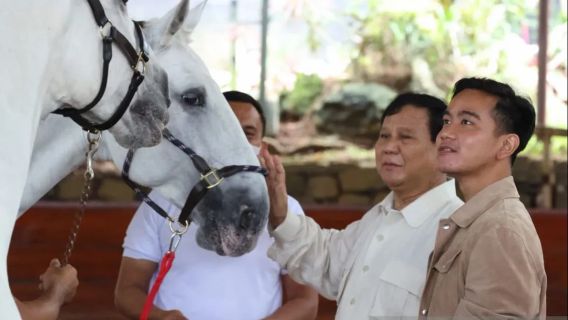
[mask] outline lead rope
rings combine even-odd
[[[169,271],[172,265],[175,258],[175,252],[180,242],[183,235],[187,232],[189,224],[187,223],[180,229],[175,229],[173,225],[174,221],[169,221],[170,231],[171,229],[172,234],[170,237],[170,242],[168,250],[163,257],[160,263],[159,270],[154,283],[145,301],[142,312],[139,319],[142,320],[147,320],[150,313],[154,305],[155,297],[165,277]]]
[[[98,149],[101,136],[101,131],[87,131],[88,149],[85,155],[86,157],[86,168],[84,174],[84,184],[80,199],[81,206],[74,216],[74,222],[69,234],[68,239],[62,260],[62,266],[67,265],[76,241],[82,219],[84,215],[91,188],[91,182],[94,178],[93,161],[94,155]]]

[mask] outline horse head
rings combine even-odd
[[[142,25],[157,60],[168,74],[170,100],[168,130],[213,167],[219,168],[229,165],[259,165],[258,161],[230,107],[202,61],[188,45],[189,36],[197,24],[205,3],[201,4],[190,10],[189,1],[184,0],[162,18],[148,21]],[[267,189],[263,176],[257,173],[243,172],[227,178],[218,186],[210,190],[192,211],[192,220],[198,225],[197,242],[203,248],[214,251],[221,255],[238,256],[248,252],[254,248],[258,236],[266,225],[268,209]],[[130,173],[131,179],[142,185],[153,187],[179,207],[183,207],[188,194],[201,177],[188,157],[168,141],[162,141],[159,146],[137,150],[133,158]],[[115,162],[124,163],[125,151],[108,142],[109,149]]]
[[[48,107],[60,106],[72,112],[82,108],[101,94],[98,103],[80,115],[92,124],[101,124],[113,117],[119,105],[130,105],[128,110],[110,130],[120,145],[127,148],[137,148],[156,145],[161,139],[161,133],[168,120],[167,108],[169,104],[167,74],[156,62],[143,37],[138,36],[134,23],[128,16],[126,6],[123,1],[113,0],[100,0],[103,18],[92,3],[100,3],[96,0],[89,4],[85,1],[72,1],[65,12],[67,19],[65,23],[60,23],[62,39],[56,39],[53,51],[48,92],[52,92],[53,98]],[[110,57],[106,88],[101,87],[104,76],[104,57]],[[134,87],[139,79],[143,79],[138,88]],[[134,79],[137,71],[143,77]],[[144,59],[143,48],[149,60]],[[105,47],[108,42],[112,45]]]
[[[230,165],[259,165],[258,161],[230,107],[202,61],[188,45],[188,36],[198,23],[203,4],[189,11],[189,1],[182,1],[178,6],[162,18],[145,23],[144,28],[148,41],[154,48],[154,62],[159,62],[168,74],[170,100],[168,131],[187,146],[191,148],[213,167],[220,168]],[[214,251],[221,255],[239,256],[253,249],[259,234],[266,225],[268,210],[268,201],[266,185],[263,176],[257,173],[243,172],[226,178],[215,188],[211,189],[192,211],[192,219],[198,226],[197,241],[201,247]],[[58,182],[83,162],[86,149],[84,132],[72,122],[50,114],[40,124],[27,180],[19,211],[23,213]],[[139,149],[134,153],[129,174],[130,179],[139,184],[156,189],[178,207],[182,208],[191,190],[201,177],[189,157],[169,141],[163,139],[157,146]],[[111,160],[119,167],[124,164],[128,151],[108,133],[104,133],[97,159]]]

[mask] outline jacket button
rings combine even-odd
[[[441,227],[445,230],[449,230],[450,229],[450,225],[449,224],[445,224]]]
[[[427,316],[427,309],[423,309],[422,311],[421,309],[421,315],[425,316],[426,314]]]

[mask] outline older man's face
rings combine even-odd
[[[431,140],[429,128],[429,116],[425,109],[415,107],[411,105],[405,105],[398,113],[385,117],[378,139],[375,146],[376,164],[377,170],[382,179],[390,189],[394,191],[406,189],[413,189],[417,186],[429,186],[429,181],[439,173],[436,160],[437,152],[435,143]]]

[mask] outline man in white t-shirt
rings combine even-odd
[[[318,294],[309,287],[294,282],[277,263],[268,258],[267,252],[273,241],[266,230],[260,235],[257,245],[253,251],[240,257],[224,257],[198,247],[195,237],[196,225],[190,225],[188,231],[181,239],[173,265],[164,280],[156,297],[149,319],[189,319],[193,320],[238,319],[248,320],[257,319],[314,319],[317,313]],[[155,279],[160,260],[168,249],[171,235],[167,221],[145,204],[141,204],[129,225],[124,243],[124,249],[122,262],[115,292],[115,303],[120,312],[129,318],[138,319],[144,304],[148,291]],[[244,93],[235,90],[223,93],[236,115],[251,146],[259,151],[266,122],[260,105],[255,99]],[[172,216],[178,216],[180,209],[169,203],[156,192],[152,192],[149,196]],[[303,210],[295,199],[288,197],[288,207],[293,214],[304,215]]]

